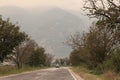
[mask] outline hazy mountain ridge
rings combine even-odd
[[[69,54],[70,50],[69,48],[64,46],[64,45],[61,43],[65,41],[66,37],[72,33],[72,32],[81,31],[81,33],[84,29],[84,24],[81,18],[65,10],[58,8],[51,8],[46,10],[40,11],[40,9],[39,8],[37,13],[32,10],[30,12],[27,10],[21,8],[13,7],[5,8],[1,7],[0,10],[0,14],[3,14],[3,16],[8,17],[10,17],[13,22],[18,21],[21,26],[22,30],[26,31],[34,39],[40,44],[43,42],[43,44],[51,49],[53,49],[55,54],[56,55],[60,57],[63,56],[67,56]]]

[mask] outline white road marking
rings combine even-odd
[[[67,68],[71,75],[74,79],[75,80],[85,80],[83,79],[79,76],[73,72],[73,71],[68,68]]]
[[[78,80],[77,79],[69,69],[68,70],[69,72],[74,79],[74,80]]]

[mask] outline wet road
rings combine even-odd
[[[48,68],[50,69],[46,69],[32,72],[25,73],[11,76],[0,78],[0,80],[74,80],[74,79],[71,74],[68,70],[67,68]]]

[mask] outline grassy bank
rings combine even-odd
[[[71,69],[85,80],[120,80],[120,75],[117,74],[117,75],[113,72],[109,71],[103,74],[99,74],[99,75],[91,73],[91,71],[83,67],[72,67]]]
[[[96,75],[89,73],[92,72],[83,67],[72,67],[71,69],[85,80],[104,80],[102,75]]]
[[[0,76],[5,76],[13,74],[16,74],[24,72],[37,70],[42,69],[48,68],[46,67],[25,67],[21,69],[18,69],[14,66],[0,66]]]

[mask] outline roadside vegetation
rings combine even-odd
[[[88,72],[84,71],[82,72],[86,72],[85,75],[90,71],[91,77],[93,73],[94,74],[98,76],[98,75],[102,75],[107,78],[104,80],[120,80],[120,78],[118,77],[120,73],[120,1],[118,0],[86,0],[85,2],[84,9],[88,11],[90,13],[86,14],[91,18],[95,18],[96,19],[91,25],[88,32],[84,32],[81,36],[80,32],[70,36],[67,42],[68,45],[72,47],[73,50],[70,55],[70,62],[71,62],[73,66],[78,66],[79,68],[80,69],[76,68],[79,72],[82,71],[80,66],[84,66]],[[85,80],[94,80],[94,79],[89,79],[89,78]],[[95,80],[98,80],[96,78]],[[101,80],[103,80],[102,78]]]
[[[23,31],[20,30],[20,28],[17,24],[13,24],[9,19],[6,19],[6,20],[2,18],[2,15],[0,18],[0,76],[9,74],[13,74],[22,72],[26,71],[39,69],[50,66],[54,56],[48,53],[46,53],[45,48],[44,48],[36,43],[35,41],[30,38],[28,34]],[[8,63],[6,67],[4,64],[4,62],[10,63],[9,64]]]
[[[102,74],[96,74],[92,72],[93,71],[86,68],[87,67],[79,66],[75,66],[70,69],[73,70],[76,74],[77,72],[77,76],[78,75],[85,80],[120,80],[120,75],[115,73],[115,72],[110,71]]]
[[[81,77],[85,80],[104,80],[104,79],[103,75],[101,75],[91,74],[91,71],[86,68],[85,68],[81,66],[79,67],[72,67],[71,69]]]
[[[17,67],[13,66],[0,66],[0,76],[5,76],[13,74],[17,74],[25,72],[38,70],[48,68],[46,67],[31,67],[27,66],[23,68],[19,69]]]

